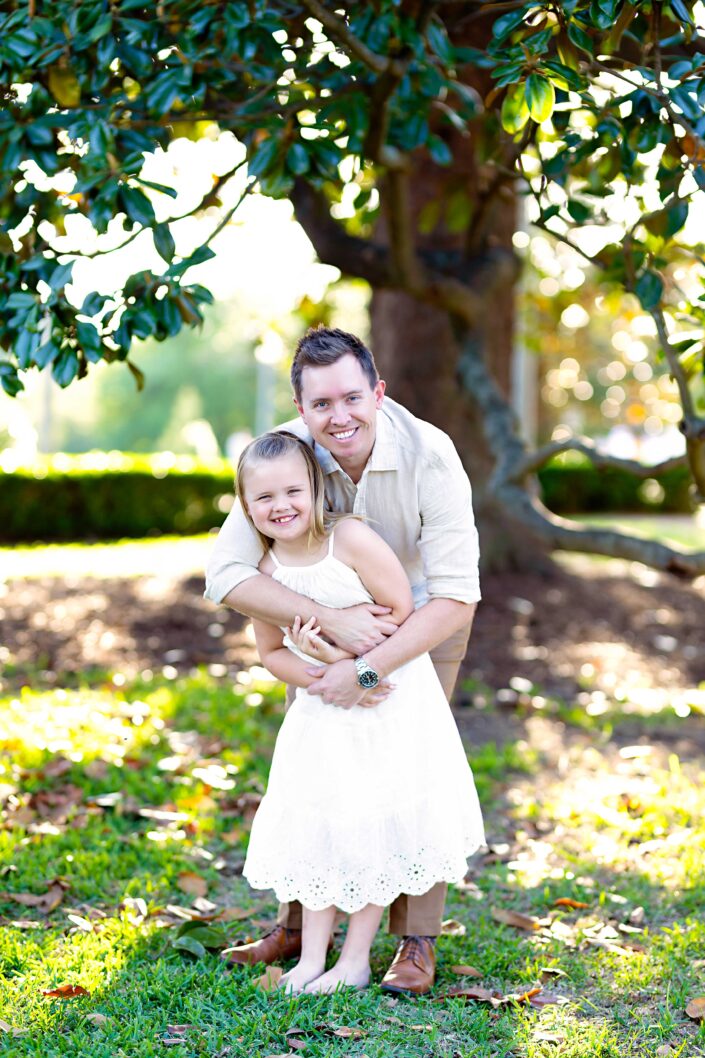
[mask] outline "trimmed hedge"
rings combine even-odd
[[[174,456],[169,453],[139,456],[122,453],[93,453],[83,456],[56,455],[30,466],[11,469],[7,452],[0,460],[0,541],[7,543],[129,538],[165,534],[190,534],[204,532],[220,526],[231,504],[233,493],[233,469],[227,461],[205,465],[188,456]],[[690,477],[685,467],[658,478],[659,487],[612,468],[598,471],[590,464],[561,458],[539,472],[543,501],[553,512],[566,514],[608,512],[688,513],[693,509],[689,499]]]
[[[590,461],[554,461],[540,470],[538,474],[543,502],[552,511],[559,514],[620,513],[692,513],[694,508],[690,496],[692,480],[687,467],[676,468],[658,477],[642,480],[631,474],[615,468],[597,469]]]
[[[92,453],[86,456],[59,456],[48,458],[33,466],[0,473],[0,538],[3,542],[111,539],[167,534],[190,534],[206,532],[222,523],[233,497],[233,470],[228,462],[204,465],[192,458],[162,453],[151,456],[133,456],[122,453]]]

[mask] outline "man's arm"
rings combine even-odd
[[[298,615],[304,623],[315,616],[325,636],[338,646],[357,656],[374,647],[397,630],[397,622],[387,617],[391,608],[374,604],[362,604],[344,609],[336,609],[323,606],[304,596],[294,592],[268,575],[258,574],[238,584],[222,601],[227,605],[252,618],[282,627],[291,626]]]
[[[422,526],[419,547],[423,560],[430,600],[409,616],[394,635],[364,654],[366,660],[383,676],[423,653],[433,649],[473,620],[477,601],[480,597],[478,571],[479,550],[473,513],[470,483],[451,441],[447,439],[447,450],[430,460],[421,475],[419,503]],[[320,695],[326,700],[348,708],[359,700],[361,692],[353,662],[341,661],[329,667],[311,690]]]
[[[365,604],[341,610],[321,606],[257,571],[263,552],[260,541],[243,513],[240,503],[237,499],[219,533],[208,563],[206,573],[206,597],[217,603],[222,603],[249,617],[279,626],[291,626],[298,615],[306,622],[312,615],[316,617],[326,637],[343,649],[358,655],[375,646],[397,629],[398,622],[388,619],[389,608]]]

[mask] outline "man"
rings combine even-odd
[[[429,650],[446,696],[450,698],[467,645],[479,592],[477,535],[472,510],[470,484],[450,438],[388,398],[369,349],[354,335],[323,327],[309,330],[299,342],[291,371],[294,400],[301,419],[285,426],[311,444],[325,475],[327,499],[333,510],[353,512],[365,518],[396,552],[411,582],[416,610],[399,628],[388,620],[386,609],[370,604],[339,610],[325,607],[295,593],[257,570],[263,550],[236,504],[221,530],[208,566],[206,596],[252,617],[283,627],[292,624],[297,614],[305,622],[313,615],[328,638],[357,657],[332,664],[308,689],[332,706],[348,708],[360,702],[373,708],[375,699],[364,696],[383,692],[385,677],[410,660]],[[381,987],[388,991],[428,992],[435,976],[435,938],[440,931],[447,886],[441,882],[421,897],[401,896],[391,905],[389,930],[402,938]],[[299,955],[301,940],[301,907],[296,904],[281,906],[276,929],[259,941],[229,949],[224,955],[232,963],[272,962]]]

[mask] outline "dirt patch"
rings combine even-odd
[[[549,571],[484,576],[483,594],[462,676],[495,688],[506,688],[512,677],[524,678],[547,693],[570,698],[586,683],[609,694],[636,687],[647,690],[692,688],[705,680],[705,597],[697,587],[643,570],[636,577],[618,564],[572,563],[567,567],[555,564]],[[227,609],[203,600],[201,577],[73,578],[15,579],[0,585],[0,660],[15,680],[31,674],[33,683],[52,680],[52,675],[93,667],[122,672],[129,677],[145,669],[158,670],[167,664],[183,672],[197,665],[224,665],[233,672],[257,662],[252,638],[242,618]],[[461,685],[457,695],[459,705],[469,697]]]

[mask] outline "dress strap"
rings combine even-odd
[[[332,529],[330,533],[329,539],[328,556],[333,556],[334,540],[334,529]]]
[[[281,564],[274,553],[273,549],[269,548],[269,554],[273,561],[276,567],[279,567]]]

